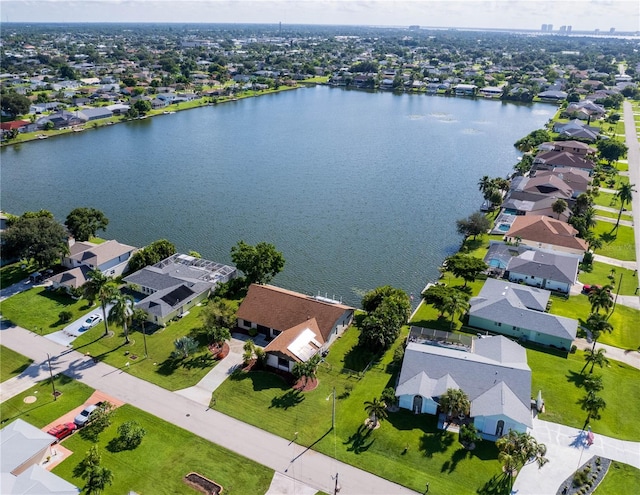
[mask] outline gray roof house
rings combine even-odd
[[[43,465],[53,454],[51,445],[56,439],[51,435],[42,431],[21,419],[17,419],[0,430],[0,492],[4,495],[76,495],[81,492],[77,487],[45,469]]]
[[[496,439],[511,430],[525,432],[532,426],[531,405],[531,371],[528,367],[525,348],[501,335],[479,339],[473,339],[470,348],[454,348],[417,342],[409,342],[406,349],[396,391],[400,407],[411,410],[416,413],[438,414],[439,399],[449,388],[460,389],[466,393],[471,403],[470,415],[479,432],[487,439]]]
[[[98,108],[85,108],[77,112],[77,116],[81,119],[85,121],[91,121],[100,119],[109,118],[113,116],[113,112],[109,108],[105,107],[100,107]]]
[[[137,303],[134,307],[142,309],[148,314],[148,321],[164,327],[173,318],[185,316],[191,308],[210,295],[217,285],[228,281],[237,276],[237,268],[183,254],[175,254],[152,266],[146,267],[124,278],[126,283],[147,296]]]
[[[577,332],[578,322],[573,319],[550,314],[545,312],[550,295],[549,291],[542,289],[489,278],[485,282],[478,296],[471,299],[468,324],[473,327],[496,333],[502,334],[543,345],[569,350]]]
[[[534,250],[528,250],[510,259],[506,269],[505,277],[512,282],[524,283],[529,286],[569,293],[571,286],[576,282],[579,264],[579,258],[573,256]]]

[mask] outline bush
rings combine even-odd
[[[392,387],[388,387],[383,390],[380,399],[388,406],[386,407],[390,407],[394,405],[397,399],[396,398],[394,389]]]
[[[62,310],[58,315],[60,322],[65,323],[69,322],[72,318],[73,317],[73,313],[72,312],[67,310]]]
[[[570,351],[571,354],[575,354],[577,350],[577,346],[576,345],[572,345]]]
[[[146,430],[144,430],[137,421],[133,420],[134,421],[129,421],[122,424],[118,427],[119,440],[124,448],[130,450],[134,449],[139,446],[143,438],[146,434]]]

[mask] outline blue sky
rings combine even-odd
[[[193,22],[236,23],[331,24],[407,26],[413,24],[424,26],[451,27],[539,29],[542,24],[553,24],[555,31],[562,25],[571,25],[574,30],[596,30],[607,31],[613,26],[618,31],[640,31],[640,0],[634,0],[362,0],[1,0],[1,22]]]

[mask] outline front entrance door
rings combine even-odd
[[[495,436],[500,437],[503,435],[504,426],[504,422],[503,420],[499,420],[497,423]]]
[[[416,415],[417,414],[422,412],[422,400],[423,400],[422,396],[418,395],[415,395],[413,401],[413,411]]]

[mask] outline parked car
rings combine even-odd
[[[98,324],[102,319],[102,318],[103,317],[96,313],[91,315],[85,320],[85,321],[81,327],[82,330],[87,330]]]
[[[70,435],[74,432],[77,428],[76,424],[72,422],[67,423],[59,424],[49,429],[47,433],[56,437],[56,443]]]
[[[79,428],[84,426],[90,422],[95,416],[95,412],[99,407],[102,403],[102,402],[87,406],[74,418],[74,423]]]

